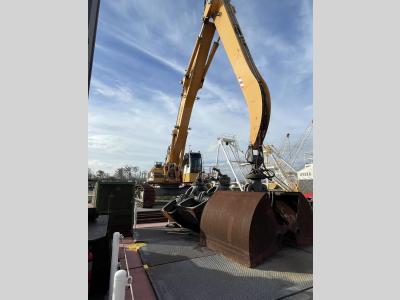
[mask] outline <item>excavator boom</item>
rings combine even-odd
[[[206,71],[206,66],[210,64],[211,60],[207,63],[210,48],[215,31],[215,27],[212,22],[204,21],[202,28],[198,37],[187,69],[182,82],[183,88],[181,96],[181,100],[175,128],[173,130],[171,144],[167,156],[166,163],[174,163],[181,166],[184,154],[188,131],[189,123],[193,107],[198,91],[202,86]]]

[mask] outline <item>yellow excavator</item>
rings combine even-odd
[[[275,176],[265,167],[262,146],[269,124],[271,109],[270,93],[266,84],[254,63],[235,15],[235,9],[229,0],[205,0],[202,26],[194,47],[187,69],[182,81],[183,88],[177,121],[172,133],[172,138],[164,163],[157,163],[151,171],[148,183],[164,185],[186,183],[192,185],[185,194],[168,203],[162,210],[165,216],[172,222],[199,232],[202,244],[233,259],[238,262],[251,267],[256,266],[279,249],[284,241],[289,241],[298,245],[312,245],[312,209],[302,194],[294,192],[269,191],[261,180]],[[243,192],[229,190],[229,177],[217,170],[218,176],[213,179],[212,187],[198,176],[201,172],[201,154],[193,152],[184,153],[192,110],[198,90],[203,86],[205,77],[219,45],[220,40],[222,43],[247,104],[250,122],[249,144],[246,157],[252,168],[247,177],[250,182]],[[212,42],[216,30],[219,36],[216,42]]]
[[[197,152],[184,153],[189,127],[189,123],[193,107],[198,91],[202,88],[204,80],[218,46],[221,39],[242,91],[247,102],[250,116],[250,151],[252,151],[255,170],[260,167],[262,153],[261,148],[268,126],[270,114],[270,95],[266,84],[255,66],[235,16],[234,7],[227,1],[206,1],[204,8],[203,23],[197,39],[185,74],[181,82],[183,86],[179,110],[175,127],[172,131],[172,140],[167,152],[166,158],[164,163],[157,162],[149,173],[148,183],[162,185],[192,184],[202,169],[201,153]],[[218,41],[212,42],[216,30],[219,34]],[[260,176],[256,170],[254,176]]]

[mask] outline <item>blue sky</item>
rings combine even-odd
[[[180,100],[181,80],[200,29],[203,6],[203,0],[103,0],[101,3],[88,106],[88,163],[90,168],[109,172],[125,164],[140,166],[140,170],[149,170],[156,161],[164,161],[166,151],[171,139],[170,133],[175,123]],[[312,120],[312,1],[288,0],[236,0],[231,2],[236,8],[238,20],[255,63],[270,89],[272,104],[271,120],[265,142],[280,145],[286,132],[290,132],[293,144]],[[187,145],[192,150],[201,151],[206,162],[215,160],[217,137],[223,134],[236,135],[243,150],[247,148],[249,133],[249,124],[246,104],[225,52],[221,44],[216,54],[193,110]],[[308,143],[304,151],[311,152],[312,144]]]

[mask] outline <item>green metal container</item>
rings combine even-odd
[[[108,232],[111,234],[118,231],[126,236],[132,234],[133,218],[133,198],[134,182],[97,182],[94,190],[93,199],[94,200],[93,204],[99,214],[104,214],[109,215],[109,228]]]

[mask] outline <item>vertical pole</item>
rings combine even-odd
[[[216,157],[216,166],[218,169],[219,157],[220,144],[220,140],[218,140],[217,154]]]
[[[243,172],[242,167],[240,165],[240,158],[238,153],[237,146],[233,145],[230,142],[229,146],[229,150],[230,149],[236,161],[236,165],[237,165],[239,170],[241,174],[244,179],[246,185],[248,182],[248,181],[244,173]]]
[[[225,150],[224,146],[222,146],[222,149],[224,153],[227,160],[229,166],[238,184],[241,191],[245,190],[243,188],[243,187],[240,182],[239,179],[238,179],[236,174],[230,161],[230,159],[226,151]]]
[[[137,222],[137,202],[134,196],[134,223],[133,225],[134,231],[135,233]]]
[[[117,271],[118,265],[119,244],[120,237],[120,233],[118,232],[114,232],[113,236],[112,245],[112,249],[111,266],[110,271],[109,290],[109,299],[112,300],[113,290],[114,276]]]
[[[127,271],[123,270],[118,270],[115,274],[113,284],[112,300],[124,300],[125,298],[125,289],[128,283]]]

